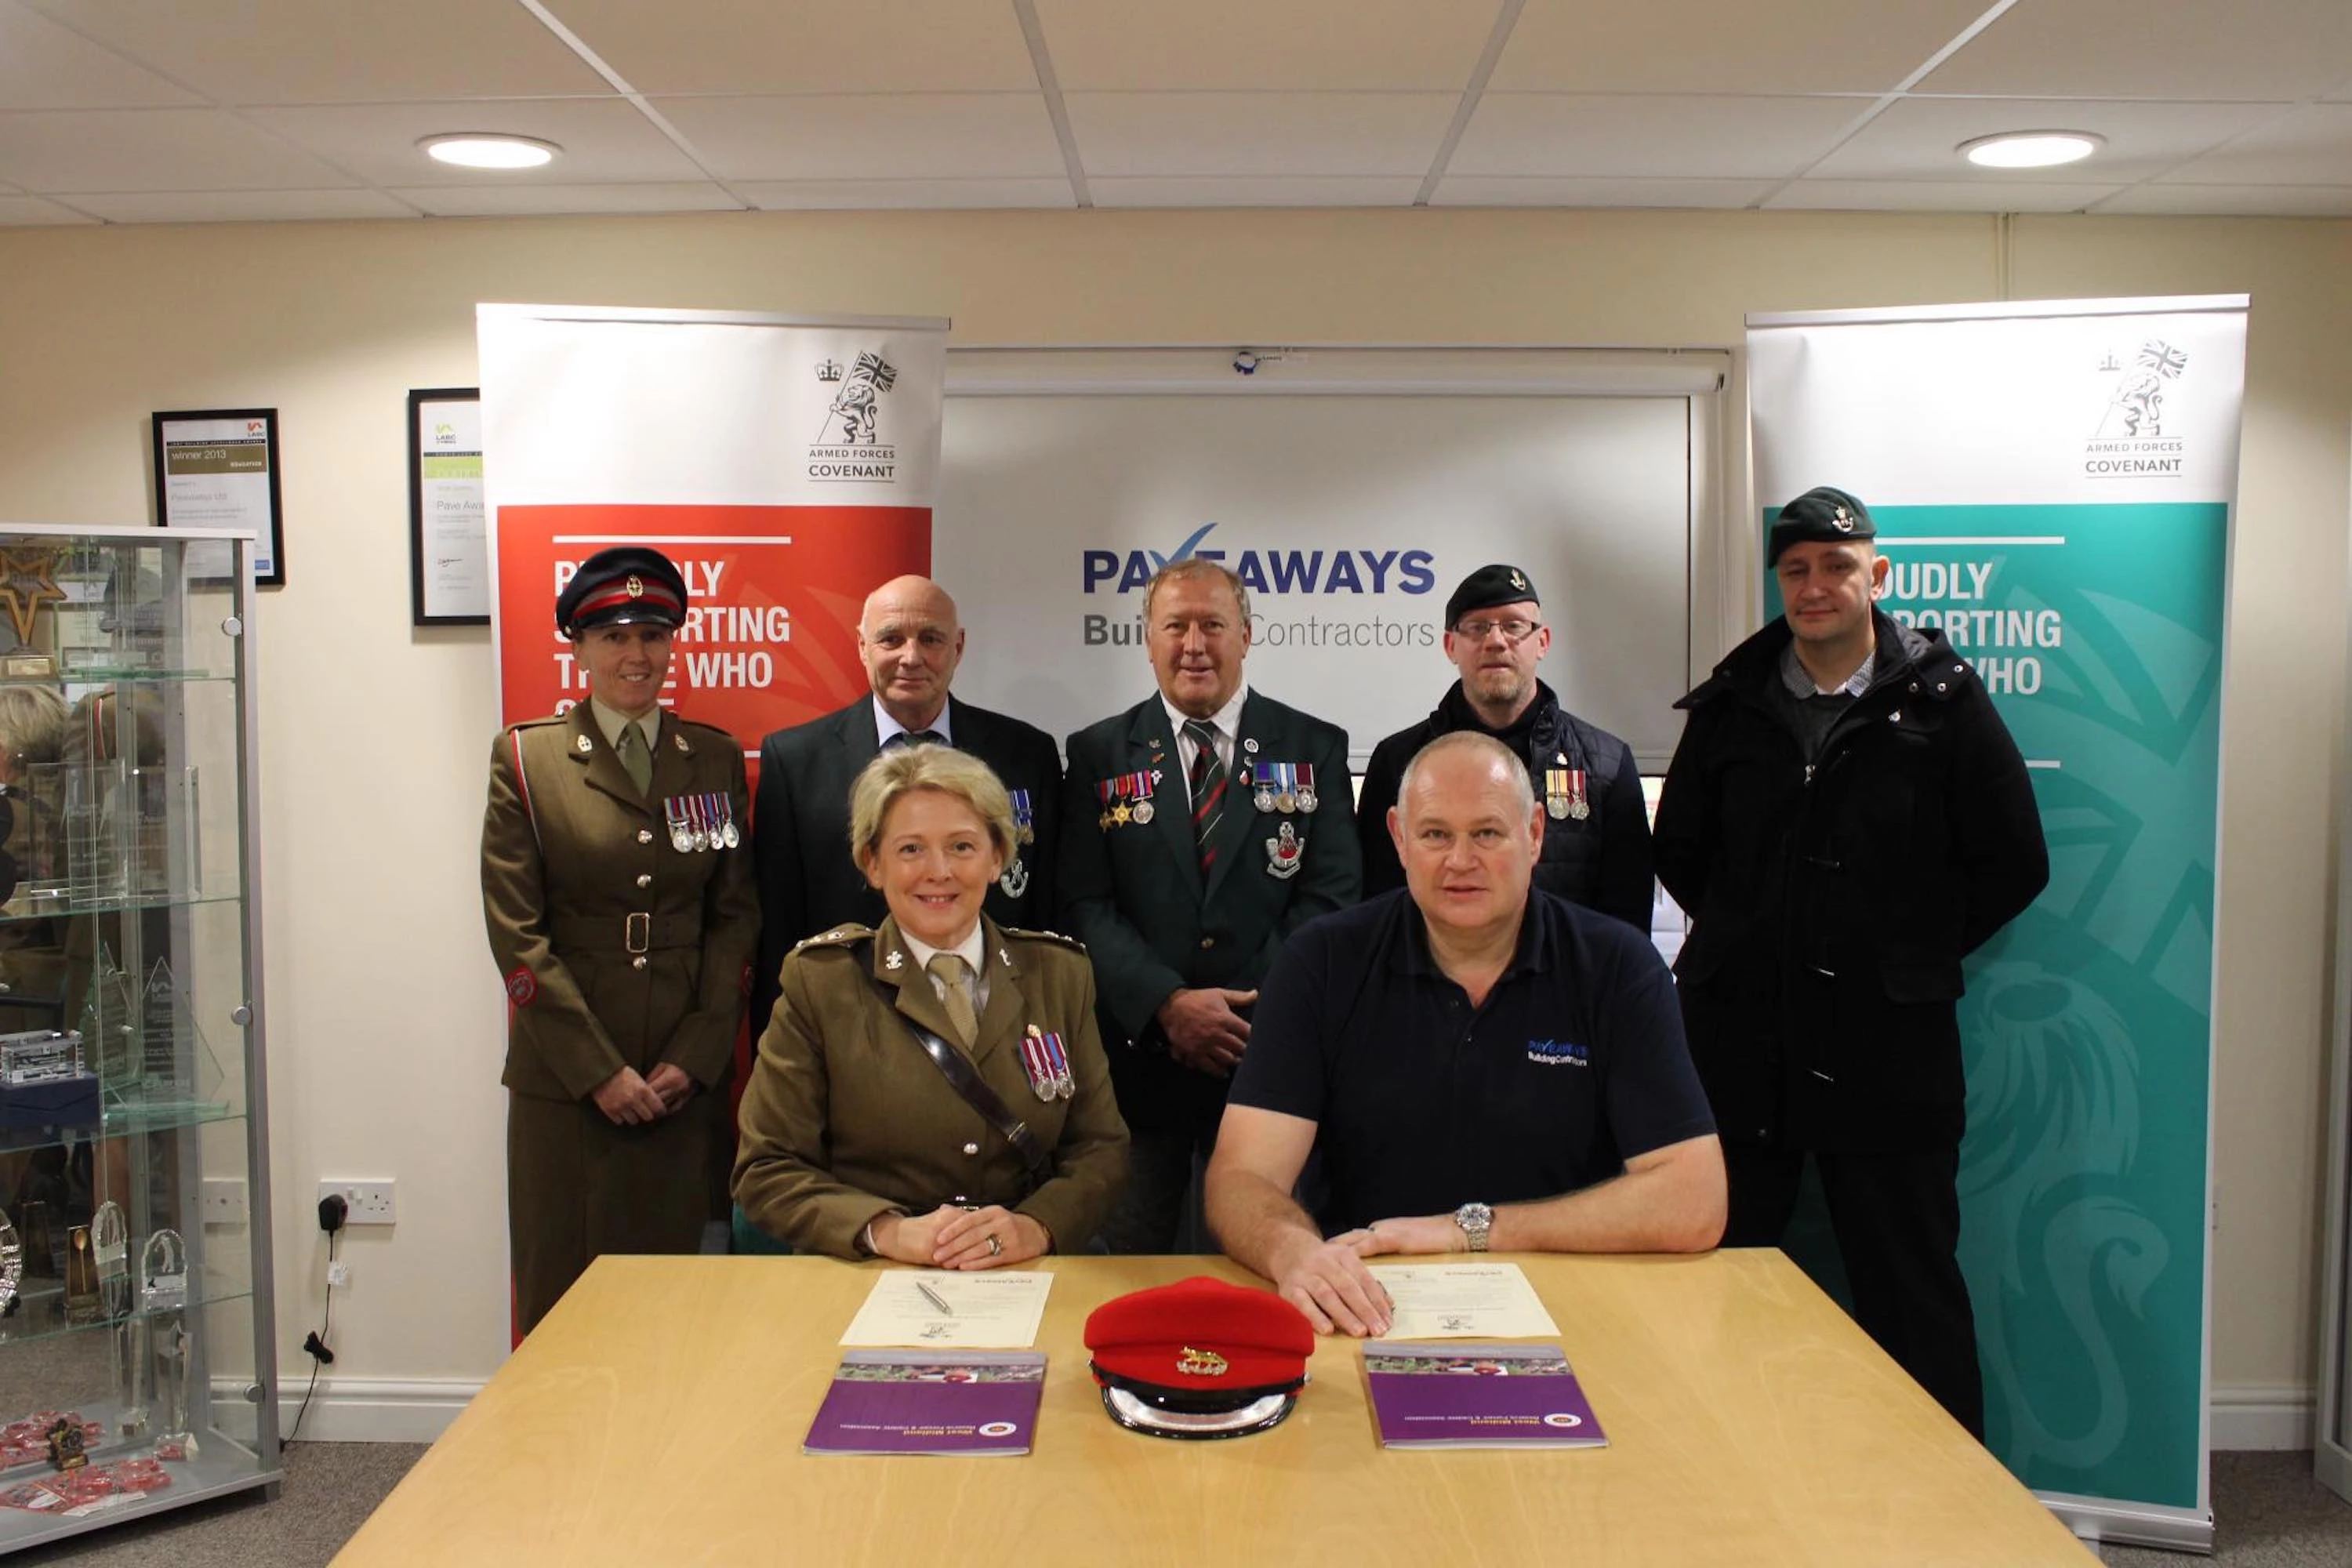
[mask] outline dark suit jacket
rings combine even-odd
[[[865,696],[833,714],[767,736],[762,743],[753,834],[763,926],[749,1016],[754,1039],[763,1031],[775,1001],[782,963],[799,941],[852,922],[878,928],[887,910],[851,857],[848,842],[849,796],[853,780],[880,748],[872,699]],[[1051,737],[1033,725],[950,698],[949,721],[957,747],[986,762],[1009,790],[1028,790],[1034,815],[1034,842],[1019,847],[1028,883],[1017,899],[998,887],[987,895],[984,913],[1004,927],[1041,929],[1050,925],[1056,905],[1055,873],[1061,780],[1058,752]]]
[[[1073,735],[1068,742],[1059,873],[1066,926],[1086,943],[1095,967],[1105,1039],[1123,1114],[1132,1128],[1192,1127],[1222,1112],[1226,1080],[1194,1072],[1172,1061],[1153,1016],[1178,988],[1255,989],[1285,937],[1307,920],[1354,903],[1360,894],[1360,853],[1351,820],[1346,732],[1252,690],[1244,702],[1214,871],[1204,888],[1198,869],[1181,752],[1159,695]],[[1320,801],[1315,814],[1259,812],[1240,776],[1255,742],[1256,762],[1311,763]],[[1151,822],[1103,825],[1097,781],[1158,770]],[[1286,824],[1303,843],[1297,874],[1277,878],[1270,845]]]

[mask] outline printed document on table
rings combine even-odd
[[[838,1342],[845,1346],[929,1346],[1020,1350],[1034,1345],[1054,1275],[1048,1272],[1007,1270],[979,1272],[893,1269],[877,1276],[868,1296]]]
[[[1557,1336],[1559,1331],[1521,1269],[1515,1263],[1368,1264],[1372,1276],[1387,1289],[1396,1310],[1386,1337],[1400,1340],[1454,1338],[1502,1339]]]

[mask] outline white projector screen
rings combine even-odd
[[[1154,688],[1140,635],[1141,582],[1162,557],[1218,552],[1251,584],[1255,638],[1245,667],[1251,687],[1345,727],[1359,772],[1380,739],[1425,716],[1455,676],[1440,646],[1445,598],[1468,572],[1495,560],[1522,567],[1535,581],[1555,640],[1539,671],[1574,711],[1627,739],[1648,769],[1662,768],[1682,728],[1670,704],[1689,687],[1689,555],[1713,390],[1629,395],[1523,389],[1481,395],[1441,351],[1415,368],[1441,373],[1307,393],[1276,385],[1141,379],[1080,386],[1047,376],[976,395],[950,381],[934,534],[934,574],[956,597],[970,640],[957,694],[1040,725],[1057,738],[1140,700]]]

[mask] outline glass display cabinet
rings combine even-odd
[[[252,542],[243,535],[146,528],[105,530],[0,524],[0,1553],[246,1488],[275,1488],[279,1473],[267,1177],[255,759]]]

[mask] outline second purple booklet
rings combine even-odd
[[[1038,1352],[934,1351],[854,1351],[845,1355],[803,1447],[809,1454],[954,1454],[969,1456],[1013,1456],[1029,1453],[1040,1401],[1046,1357]]]
[[[1462,1342],[1413,1342],[1374,1341],[1364,1346],[1365,1365],[1381,1443],[1391,1448],[1462,1447],[1559,1447],[1606,1446],[1607,1441],[1559,1345]]]

